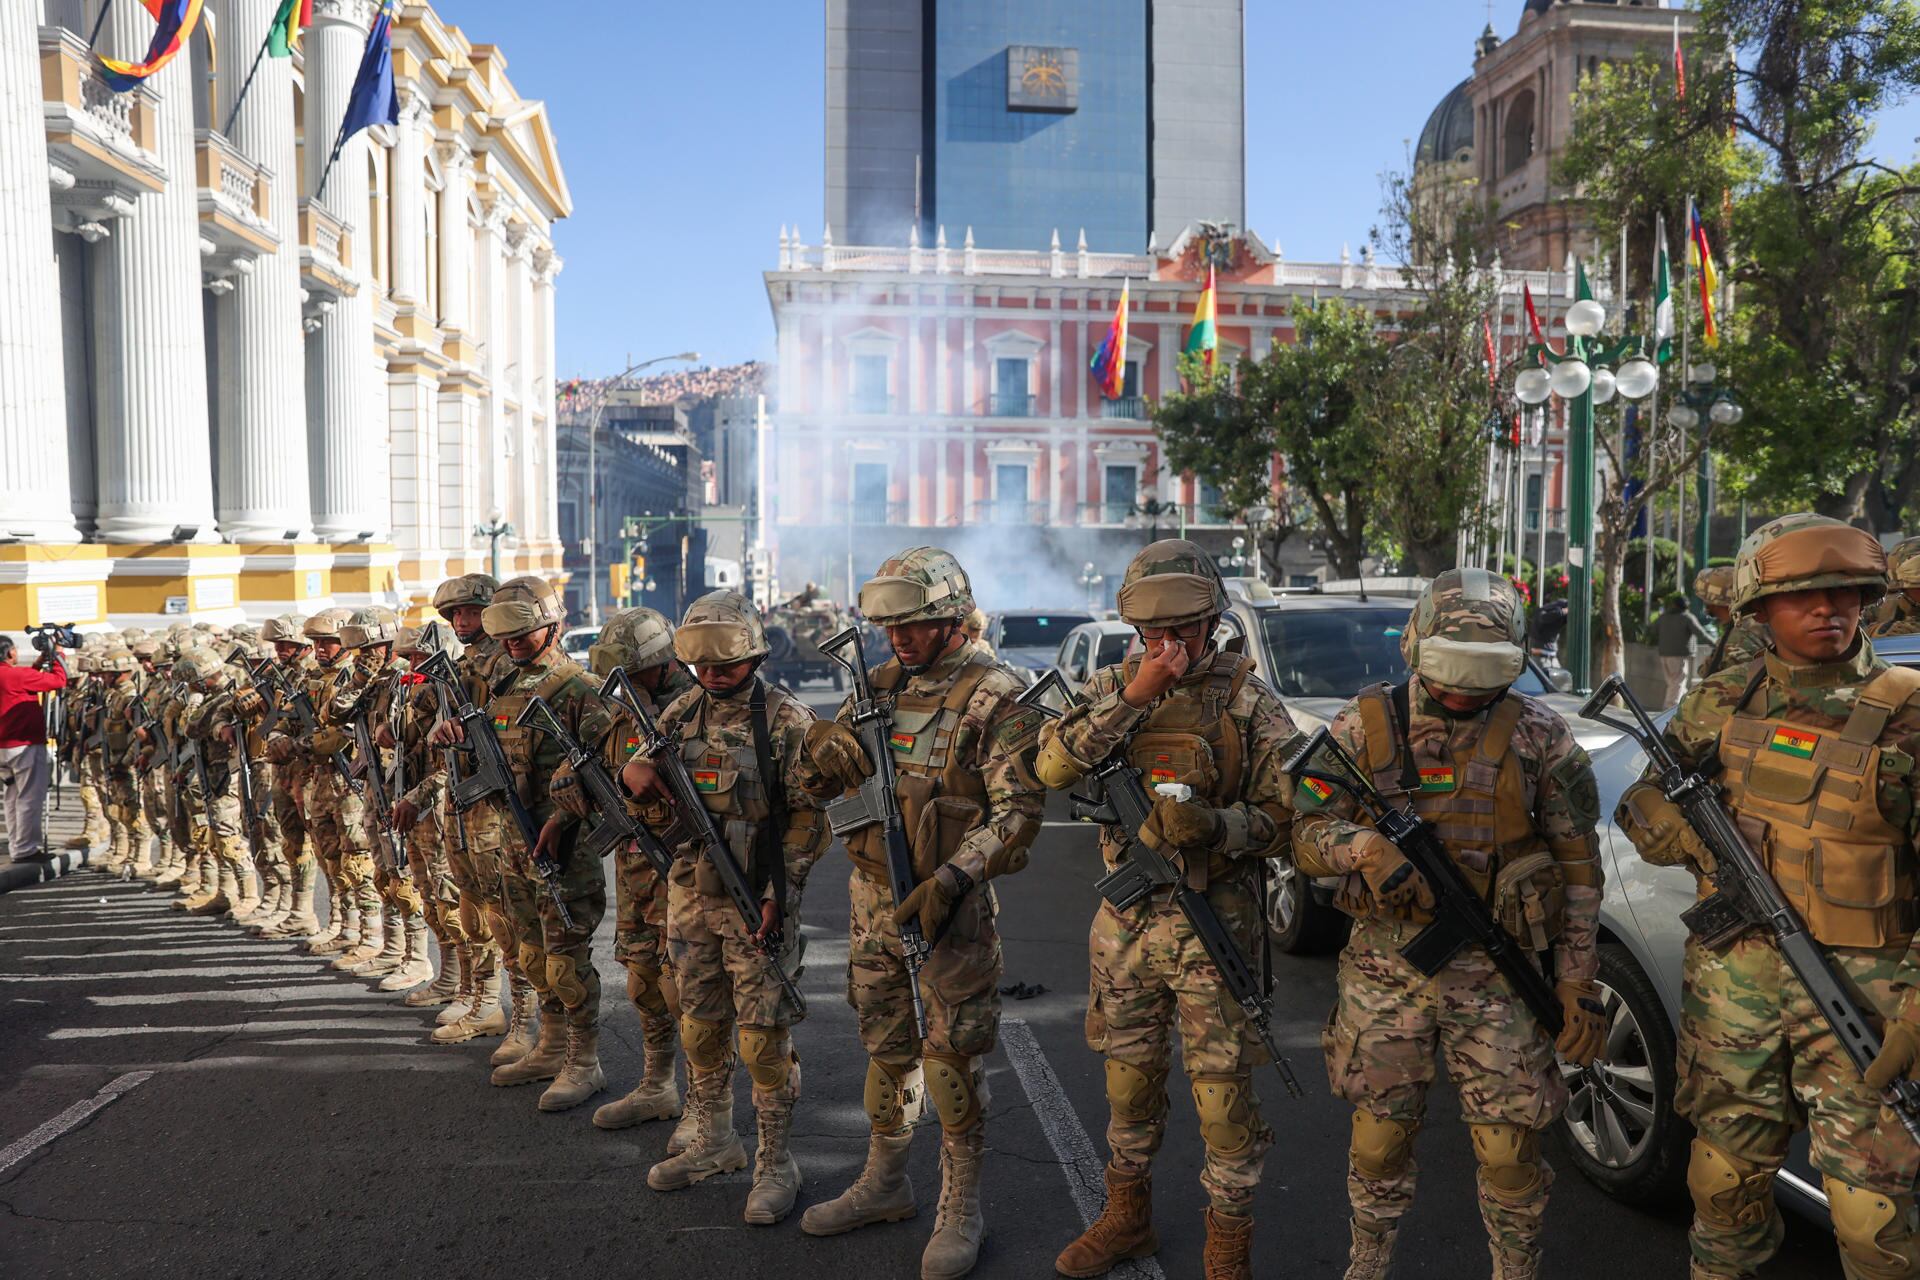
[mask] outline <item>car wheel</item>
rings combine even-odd
[[[1288,859],[1271,860],[1267,886],[1267,915],[1269,931],[1275,946],[1287,954],[1315,954],[1335,949],[1344,943],[1348,926],[1347,917],[1336,909],[1315,899],[1310,878],[1301,875]]]
[[[1621,1202],[1637,1203],[1679,1194],[1692,1129],[1673,1109],[1677,1078],[1674,1029],[1651,981],[1624,946],[1609,942],[1600,946],[1599,997],[1608,1021],[1602,1054],[1584,1070],[1562,1061],[1557,1064],[1570,1093],[1570,1103],[1560,1125],[1572,1161],[1588,1180]]]

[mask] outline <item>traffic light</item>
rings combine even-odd
[[[629,584],[628,567],[624,564],[615,562],[608,565],[610,593],[615,602],[624,603],[629,593]]]
[[[632,580],[644,581],[647,571],[646,553],[644,549],[637,549],[633,552],[631,572]]]

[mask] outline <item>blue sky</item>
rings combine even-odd
[[[798,223],[808,243],[818,243],[822,223],[824,7],[820,0],[576,0],[558,5],[516,0],[440,0],[440,11],[476,41],[500,45],[518,91],[547,102],[577,211],[555,231],[566,268],[558,283],[559,369],[562,376],[608,375],[632,359],[695,348],[712,364],[771,357],[772,328],[760,273],[774,265],[780,225]],[[1378,0],[1362,7],[1316,0],[1247,0],[1247,221],[1295,261],[1333,261],[1347,242],[1357,251],[1378,213],[1381,173],[1400,166],[1431,109],[1471,68],[1472,44],[1487,20],[1486,0]],[[1920,107],[1908,103],[1882,124],[1880,148],[1904,161],[1920,131]],[[1504,37],[1516,26],[1522,0],[1497,0],[1493,22]]]

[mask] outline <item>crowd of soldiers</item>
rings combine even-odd
[[[951,554],[917,546],[883,562],[857,602],[892,647],[828,720],[759,672],[769,650],[759,611],[729,590],[698,598],[677,626],[649,609],[622,610],[601,631],[584,669],[558,648],[565,607],[545,580],[467,575],[442,584],[418,627],[379,607],[89,641],[60,735],[107,870],[175,888],[179,908],[304,946],[433,1014],[436,1045],[494,1036],[492,1084],[545,1083],[540,1110],[565,1111],[601,1094],[600,981],[590,950],[614,884],[615,952],[645,1037],[644,1077],[592,1115],[602,1129],[677,1120],[647,1185],[665,1193],[752,1165],[742,1217],[765,1226],[789,1216],[804,1181],[790,1138],[801,1091],[800,898],[835,837],[850,859],[848,995],[866,1057],[867,1160],[849,1187],[805,1209],[799,1229],[823,1237],[917,1215],[907,1164],[917,1120],[937,1122],[941,1184],[920,1274],[942,1280],[971,1272],[985,1232],[979,1193],[999,1009],[998,894],[1029,862],[1046,792],[1102,782],[1104,879],[1090,932],[1086,1041],[1104,1060],[1109,1157],[1104,1212],[1056,1258],[1059,1274],[1090,1278],[1157,1251],[1150,1175],[1172,1113],[1167,1086],[1177,1036],[1203,1150],[1207,1280],[1245,1280],[1263,1163],[1275,1140],[1254,1083],[1273,1051],[1266,994],[1235,981],[1263,937],[1264,869],[1278,856],[1338,884],[1336,901],[1354,920],[1322,1039],[1329,1088],[1351,1105],[1349,1280],[1384,1278],[1416,1186],[1413,1147],[1441,1061],[1459,1090],[1495,1280],[1535,1278],[1552,1173],[1538,1136],[1568,1105],[1560,1063],[1591,1064],[1610,1027],[1598,974],[1599,798],[1589,760],[1558,713],[1510,687],[1525,665],[1525,610],[1509,582],[1476,568],[1443,572],[1421,594],[1401,635],[1408,679],[1363,690],[1310,742],[1243,653],[1215,641],[1227,595],[1215,562],[1192,542],[1165,539],[1133,559],[1117,600],[1142,645],[1056,707],[980,645],[973,584]],[[1719,766],[1727,806],[1761,848],[1782,890],[1873,1008],[1887,1047],[1861,1079],[1759,932],[1719,950],[1688,942],[1678,1107],[1693,1121],[1691,1277],[1747,1277],[1781,1242],[1770,1186],[1794,1128],[1809,1123],[1849,1280],[1920,1276],[1919,1149],[1875,1094],[1920,1072],[1920,975],[1914,959],[1920,676],[1876,659],[1860,617],[1886,597],[1879,628],[1920,630],[1920,554],[1887,559],[1872,537],[1817,516],[1768,524],[1700,594],[1728,614],[1720,649],[1665,733],[1690,764]],[[1687,865],[1710,890],[1714,856],[1658,786],[1643,782],[1623,799],[1618,820],[1650,863]],[[1403,952],[1449,892],[1469,895],[1524,971],[1471,944],[1417,967]],[[1373,794],[1418,817],[1450,862],[1444,877],[1385,834]],[[733,1115],[735,1067],[748,1077],[757,1144],[749,1157]],[[1345,753],[1347,780],[1308,767],[1315,750]],[[1116,796],[1127,778],[1144,798],[1130,822]]]

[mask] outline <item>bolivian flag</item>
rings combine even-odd
[[[1214,265],[1209,264],[1205,287],[1197,304],[1185,350],[1188,356],[1199,356],[1206,371],[1210,374],[1214,368],[1218,343],[1217,318],[1217,291]]]
[[[156,27],[144,60],[134,63],[98,56],[109,87],[116,92],[129,91],[163,68],[178,53],[192,33],[201,15],[204,0],[140,0],[141,5],[155,18]]]
[[[1717,293],[1717,271],[1714,265],[1705,228],[1695,202],[1689,197],[1689,253],[1696,271],[1701,301],[1704,337],[1709,346],[1718,346],[1718,337],[1714,311],[1714,298]]]
[[[1769,749],[1802,759],[1810,759],[1819,741],[1819,734],[1781,725],[1775,729],[1769,744]]]
[[[303,31],[312,25],[312,0],[281,0],[280,6],[273,18],[269,29],[268,52],[272,57],[283,58],[291,56],[296,40]]]

